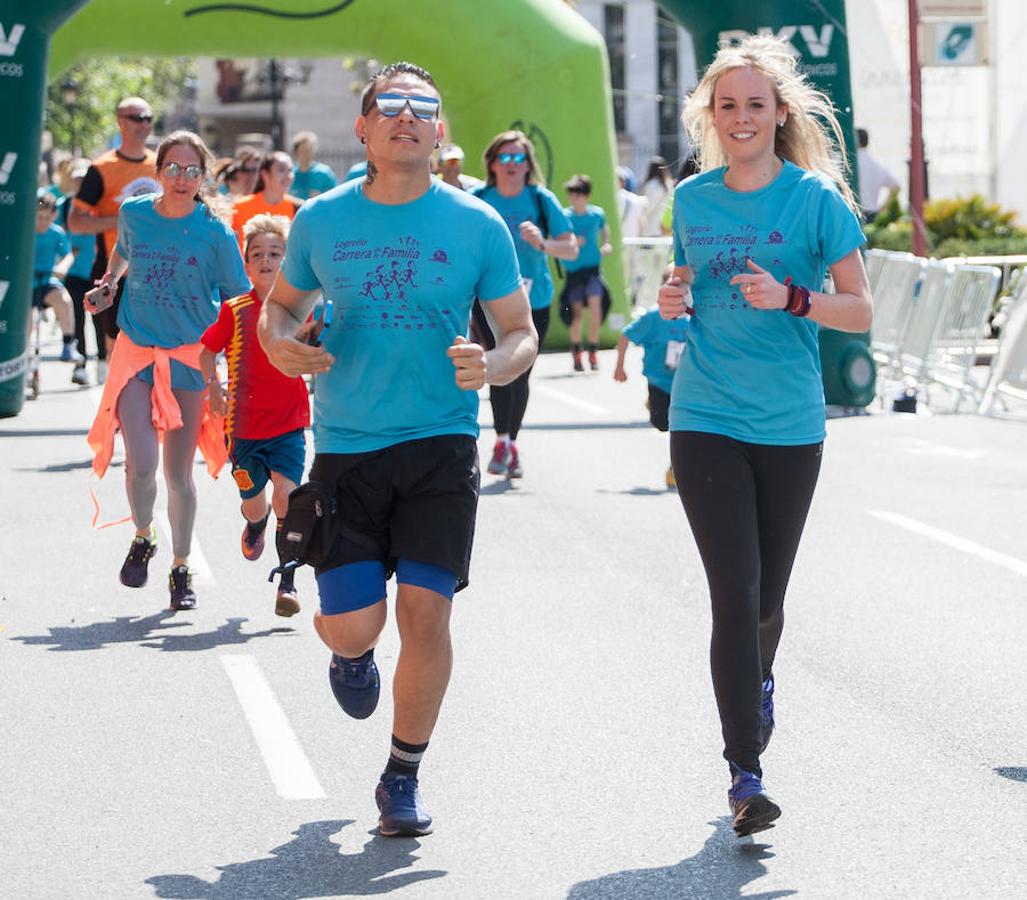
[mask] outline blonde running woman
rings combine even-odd
[[[670,415],[672,461],[678,489],[708,577],[713,613],[711,664],[731,782],[729,799],[738,836],[769,828],[781,810],[766,794],[760,760],[774,728],[773,666],[782,629],[784,595],[818,476],[825,433],[824,399],[818,349],[818,325],[855,333],[868,330],[871,320],[871,298],[859,248],[864,242],[853,196],[835,159],[843,140],[831,102],[800,75],[787,44],[768,38],[752,38],[719,52],[685,106],[685,121],[701,153],[701,172],[677,186],[673,209],[675,273],[659,292],[662,317],[673,320],[695,306],[684,355],[673,384]],[[838,293],[821,292],[828,270]]]

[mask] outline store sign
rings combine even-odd
[[[980,66],[988,64],[988,48],[987,29],[984,23],[972,22],[947,22],[943,23],[930,23],[923,26],[923,66]]]

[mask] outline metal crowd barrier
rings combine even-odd
[[[622,239],[626,277],[631,305],[650,306],[656,302],[657,293],[664,280],[664,271],[673,258],[673,242],[671,236],[638,238],[626,237]]]

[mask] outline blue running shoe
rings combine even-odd
[[[761,754],[767,749],[775,727],[774,714],[774,679],[772,675],[762,683],[761,718],[760,722]]]
[[[414,837],[429,834],[432,830],[432,816],[423,808],[416,778],[392,773],[384,773],[376,788],[375,799],[380,812],[379,832],[382,837]]]
[[[773,823],[781,814],[780,808],[770,799],[765,790],[760,777],[752,773],[733,767],[734,774],[731,787],[728,793],[729,804],[733,815],[733,828],[739,838],[773,827]]]
[[[350,716],[357,719],[365,719],[373,713],[378,704],[380,689],[380,682],[378,670],[373,658],[373,649],[359,658],[351,661],[333,653],[329,669],[329,680],[335,698],[342,709]]]

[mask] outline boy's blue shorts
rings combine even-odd
[[[260,494],[269,480],[271,472],[277,472],[298,485],[301,483],[305,458],[305,445],[303,429],[297,429],[271,438],[251,439],[228,439],[229,456],[232,464],[232,473],[242,498],[247,499]]]
[[[44,283],[37,282],[33,288],[32,299],[32,306],[37,309],[45,309],[45,297],[52,290],[61,290],[63,286],[62,282],[55,277],[52,277]]]

